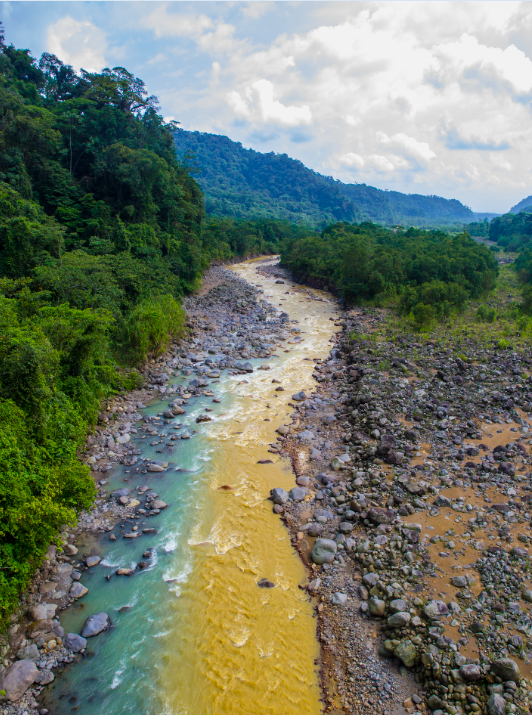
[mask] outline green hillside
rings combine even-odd
[[[250,219],[261,217],[277,218],[321,228],[330,222],[341,221],[355,222],[368,221],[391,225],[396,224],[420,226],[454,226],[475,221],[475,213],[455,199],[450,200],[435,196],[411,195],[382,190],[362,184],[347,184],[319,174],[284,154],[262,153],[244,149],[240,143],[231,141],[228,137],[178,129],[174,134],[176,146],[180,157],[197,169],[197,180],[206,197],[206,210],[208,214]]]

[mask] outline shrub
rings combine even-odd
[[[125,319],[124,326],[124,346],[132,362],[139,365],[145,361],[150,353],[156,356],[161,354],[167,347],[171,339],[183,335],[186,314],[179,302],[171,296],[164,295],[144,300],[138,304]]]

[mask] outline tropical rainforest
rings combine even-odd
[[[401,221],[414,217],[474,220],[474,214],[454,200],[381,192],[365,185],[344,185],[317,174],[284,155],[259,155],[221,137],[180,132],[175,123],[165,124],[158,111],[157,98],[149,95],[142,81],[121,67],[78,73],[48,52],[36,61],[28,50],[7,45],[0,33],[0,622],[4,624],[50,543],[64,524],[72,524],[80,511],[91,506],[96,491],[89,471],[76,457],[105,397],[139,385],[139,367],[187,329],[180,299],[199,287],[203,271],[213,262],[282,250],[282,261],[301,279],[328,285],[348,301],[371,300],[383,295],[397,296],[402,312],[444,317],[493,287],[498,269],[493,253],[465,235],[417,229],[388,229],[366,220]],[[524,258],[520,271],[527,282],[532,271]]]
[[[352,222],[371,221],[389,225],[404,224],[408,226],[452,226],[475,221],[475,213],[455,199],[450,200],[435,196],[409,195],[391,191],[385,191],[363,184],[345,184],[330,177],[322,176],[285,154],[263,153],[244,149],[240,143],[231,141],[228,137],[198,132],[190,132],[177,128],[173,133],[180,158],[196,173],[197,180],[205,195],[207,214],[250,219],[267,216],[304,224],[321,229],[331,222],[345,221]]]

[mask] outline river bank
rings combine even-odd
[[[309,391],[313,366],[301,356],[304,343],[314,354],[326,356],[330,328],[320,320],[305,327],[307,335],[303,341],[298,322],[264,300],[260,288],[249,285],[263,279],[244,265],[235,269],[245,275],[247,283],[220,266],[207,275],[208,294],[187,300],[190,336],[146,368],[144,389],[113,399],[101,414],[84,457],[101,492],[91,515],[82,515],[76,528],[64,531],[62,549],[50,551],[31,588],[21,601],[21,610],[12,622],[8,647],[4,651],[6,675],[13,672],[10,662],[34,665],[9,684],[11,691],[32,685],[20,699],[4,705],[6,713],[128,711],[127,701],[136,683],[117,688],[131,679],[128,663],[122,668],[123,645],[114,644],[141,603],[135,580],[153,580],[147,576],[161,572],[152,593],[170,608],[170,617],[160,614],[167,628],[149,638],[156,639],[162,661],[154,666],[153,690],[150,684],[142,707],[133,701],[129,711],[186,711],[176,694],[161,693],[170,683],[193,702],[200,678],[199,694],[219,712],[256,710],[267,695],[269,712],[315,713],[320,709],[315,660],[318,658],[312,606],[297,585],[305,582],[305,572],[264,501],[272,485],[283,484],[288,489],[295,483],[275,443],[275,420],[286,420],[294,409],[288,393],[284,396],[270,384]],[[249,673],[249,686],[228,685],[221,690],[212,673],[226,670],[233,675],[235,663],[227,664],[226,654],[241,661],[240,672]],[[180,546],[179,530],[169,535],[174,506],[181,501],[184,507],[176,516],[181,527],[196,508],[194,501],[202,504],[188,540]],[[109,669],[109,688],[94,708],[89,707],[95,695],[76,677],[84,673],[86,683],[95,664],[102,683]],[[289,297],[272,281],[274,298],[300,312],[299,304],[315,300],[295,288]],[[106,629],[86,642],[78,637],[89,615],[104,613],[101,624]],[[182,632],[184,613],[194,615],[195,631],[177,647],[172,620]],[[234,602],[226,603],[233,579],[242,591],[244,611]],[[200,663],[183,668],[190,661],[190,640],[196,641]],[[318,314],[334,312],[334,304],[320,298]],[[153,599],[146,617],[153,621],[161,609]],[[255,689],[265,675],[271,684]],[[277,618],[277,634],[272,634],[272,616]],[[137,623],[130,622],[133,631],[127,637],[133,642]],[[215,462],[208,457],[224,447]],[[174,480],[195,476],[190,484]],[[301,320],[307,320],[305,305],[301,307]],[[219,614],[211,606],[221,601]],[[275,356],[281,348],[286,357]]]
[[[385,311],[355,309],[342,315],[331,359],[316,366],[317,391],[300,402],[291,424],[279,427],[281,446],[290,453],[299,482],[303,479],[310,492],[302,502],[293,502],[280,490],[272,497],[313,577],[307,589],[318,601],[318,627],[322,650],[322,678],[327,711],[353,713],[530,714],[532,639],[530,563],[530,425],[532,405],[529,356],[505,343],[505,348],[472,332],[465,342],[449,334],[445,339],[424,340],[388,329]]]

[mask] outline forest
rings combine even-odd
[[[405,230],[393,230],[371,223],[355,225],[340,223],[328,227],[319,235],[302,239],[290,238],[283,243],[281,263],[292,270],[299,280],[312,283],[334,290],[349,303],[386,298],[395,298],[401,311],[422,317],[427,315],[442,318],[462,310],[467,299],[480,297],[494,288],[499,268],[493,253],[485,246],[474,241],[465,233],[452,236],[442,231],[430,231],[412,228]]]
[[[440,226],[456,227],[463,223],[475,221],[475,213],[455,199],[450,200],[435,196],[409,195],[391,191],[385,191],[363,184],[345,184],[330,177],[322,176],[285,154],[263,153],[244,149],[240,143],[231,141],[228,137],[198,132],[189,132],[178,128],[173,132],[179,156],[193,171],[205,195],[207,214],[252,219],[265,216],[282,219],[322,229],[328,224],[340,221],[355,222],[372,221],[388,225],[400,224],[431,227]]]
[[[172,337],[184,333],[185,316],[179,298],[199,287],[202,273],[211,261],[275,251],[281,236],[298,237],[303,229],[278,220],[236,221],[232,218],[206,219],[202,192],[185,165],[177,160],[172,132],[176,125],[164,125],[155,97],[149,96],[143,82],[121,67],[90,73],[78,73],[47,52],[37,61],[28,50],[6,45],[2,34],[0,41],[0,567],[0,621],[5,620],[59,527],[73,522],[78,511],[90,507],[95,491],[88,469],[75,457],[106,396],[138,385],[137,369],[149,355],[161,352]]]

